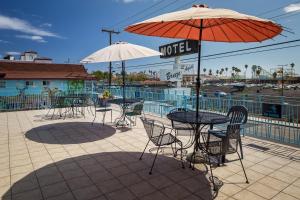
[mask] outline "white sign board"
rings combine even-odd
[[[180,70],[173,70],[163,69],[161,70],[160,71],[160,80],[165,81],[173,81],[171,82],[180,81],[182,78],[182,71]]]
[[[181,81],[182,79],[182,75],[185,74],[193,74],[194,72],[194,65],[192,64],[178,64],[177,67],[177,69],[161,69],[160,72],[160,80],[163,81],[172,81],[170,82]]]

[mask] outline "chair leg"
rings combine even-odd
[[[111,124],[112,122],[112,110],[110,111],[111,113]]]
[[[103,115],[102,123],[103,127],[105,122],[106,111],[105,111]]]
[[[97,113],[95,108],[95,113],[93,121],[92,120],[92,124],[93,126],[96,119],[96,113]]]
[[[210,169],[211,176],[211,180],[213,184],[213,190],[216,191],[217,190],[214,182],[214,178],[212,170],[211,163],[209,155],[208,156],[208,161]]]
[[[158,146],[156,154],[152,164],[151,168],[149,172],[150,176],[152,174],[152,170],[154,166],[156,160],[160,147],[161,146]]]
[[[239,141],[240,151],[241,155],[241,159],[243,159],[243,155],[242,142],[240,137]]]
[[[249,182],[247,177],[246,172],[244,168],[240,154],[237,152],[241,165],[246,179],[246,180],[247,185]]]
[[[142,157],[150,141],[150,139],[149,139],[140,157],[139,160],[142,160]]]
[[[182,142],[180,142],[181,150],[180,149],[181,153],[181,159],[182,167],[184,170],[185,166],[183,160],[183,146]]]

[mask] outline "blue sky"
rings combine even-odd
[[[175,10],[187,8],[196,3],[204,3],[213,8],[225,8],[232,9],[247,14],[268,18],[283,14],[285,15],[272,19],[290,29],[296,34],[285,33],[286,37],[279,36],[272,40],[266,41],[260,44],[256,43],[249,44],[241,43],[237,44],[204,42],[203,49],[203,55],[216,53],[261,45],[291,40],[300,38],[300,17],[299,13],[300,7],[300,1],[292,0],[254,0],[250,1],[246,0],[228,0],[224,1],[216,0],[195,1],[189,0],[156,0],[53,0],[42,1],[34,0],[21,1],[17,0],[1,0],[0,15],[0,55],[2,56],[9,52],[21,52],[29,49],[38,51],[41,56],[45,56],[53,58],[55,62],[64,63],[69,59],[73,63],[78,63],[81,59],[95,51],[108,45],[108,35],[100,31],[101,28],[108,28],[146,8],[156,3],[157,5],[145,11],[115,27],[116,30],[122,31],[124,26],[135,22],[136,18],[140,21],[157,15]],[[254,54],[203,61],[202,66],[206,68],[215,70],[221,68],[236,66],[244,69],[244,64],[252,65],[254,64],[262,66],[267,69],[273,68],[280,64],[286,64],[295,63],[296,72],[300,74],[300,64],[299,47],[287,49],[267,52],[258,54]],[[123,32],[121,34],[112,36],[114,41],[124,41],[149,47],[157,50],[159,45],[170,42],[172,40],[161,38],[141,36]],[[168,61],[157,58],[146,58],[146,59],[127,61],[128,71],[132,71],[129,66],[148,63]],[[98,69],[107,70],[108,64],[104,63],[85,65],[90,71]],[[162,67],[152,67],[153,71],[161,68],[171,68],[170,64]],[[149,68],[136,68],[133,70],[148,70]],[[192,56],[186,56],[182,58],[187,58]]]

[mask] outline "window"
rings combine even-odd
[[[4,80],[0,80],[0,88],[6,88],[6,81]]]
[[[26,81],[26,86],[33,86],[34,85],[33,81]]]
[[[42,85],[43,83],[43,86],[49,86],[50,85],[50,81],[43,81]]]

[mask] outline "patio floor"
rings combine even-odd
[[[220,178],[224,183],[217,195],[212,192],[206,168],[199,163],[194,171],[187,167],[182,169],[179,160],[175,159],[166,152],[158,157],[152,175],[148,174],[154,156],[148,150],[142,161],[138,159],[147,141],[146,134],[140,121],[131,129],[116,129],[108,123],[104,127],[99,123],[91,126],[92,116],[86,116],[86,118],[72,118],[51,120],[43,119],[46,110],[38,110],[34,111],[25,111],[0,113],[0,195],[4,200],[16,199],[25,200],[52,199],[63,200],[76,199],[80,200],[95,199],[125,200],[136,199],[150,200],[155,199],[161,200],[168,199],[204,199],[233,199],[240,200],[268,199],[285,200],[300,199],[300,149],[284,146],[247,137],[243,137],[244,153],[244,164],[251,184],[246,184],[239,161],[232,161],[221,167],[214,169],[214,174]],[[237,159],[236,154],[227,158],[231,160]],[[114,118],[119,113],[113,112]]]

